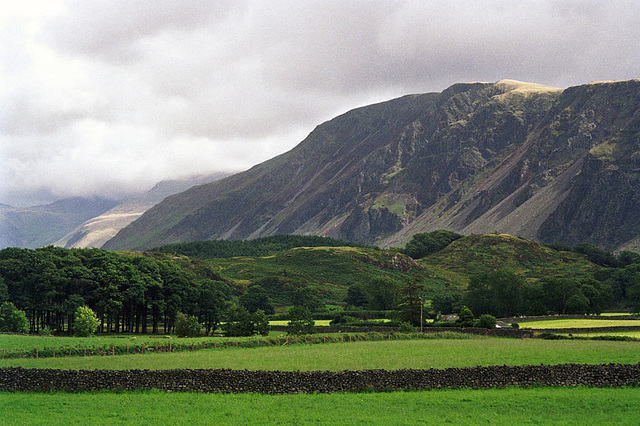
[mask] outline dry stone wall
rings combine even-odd
[[[494,366],[462,368],[403,370],[322,371],[260,371],[217,369],[181,370],[76,370],[0,368],[0,391],[61,391],[76,392],[106,390],[124,390],[157,389],[168,391],[182,391],[236,393],[254,392],[272,394],[348,392],[369,391],[442,389],[447,388],[491,388],[511,386],[638,386],[640,382],[640,364],[562,364],[558,365],[519,366]]]

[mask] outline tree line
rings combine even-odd
[[[276,235],[249,240],[219,240],[199,241],[169,244],[153,249],[158,252],[176,255],[178,254],[201,259],[222,258],[242,256],[254,257],[271,255],[277,252],[299,247],[363,247],[359,244],[327,237],[295,235]]]
[[[184,259],[180,262],[141,254],[125,254],[96,249],[64,249],[51,246],[39,249],[8,248],[0,251],[0,303],[10,302],[26,314],[30,331],[35,332],[45,328],[58,332],[70,332],[73,325],[74,315],[78,307],[87,306],[95,312],[100,322],[98,331],[119,333],[160,332],[171,333],[178,311],[196,317],[208,332],[216,329],[233,297],[232,288],[219,276],[203,265],[191,259]]]

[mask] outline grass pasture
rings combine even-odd
[[[608,327],[631,326],[640,326],[640,319],[636,320],[598,319],[554,319],[550,320],[542,320],[521,322],[520,324],[521,328],[544,329],[577,328],[591,328]]]
[[[292,395],[165,393],[154,391],[119,393],[0,393],[0,416],[6,424],[52,425],[63,424],[333,424],[517,424],[632,424],[637,422],[637,414],[640,409],[640,388],[507,388],[503,389],[475,390],[464,389],[414,392]]]
[[[477,337],[473,338],[349,342],[312,345],[299,344],[293,345],[247,348],[208,349],[184,352],[107,356],[40,358],[21,358],[0,360],[0,367],[19,366],[30,368],[90,369],[129,369],[222,368],[260,370],[333,370],[386,369],[468,367],[483,365],[525,365],[579,363],[595,364],[600,363],[623,363],[634,364],[640,362],[640,342],[519,339]]]

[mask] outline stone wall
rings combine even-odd
[[[304,393],[315,393],[402,390],[416,390],[454,388],[492,388],[510,386],[638,386],[640,382],[640,364],[560,364],[562,365],[504,366],[411,370],[372,370],[331,372],[327,371],[260,371],[220,369],[202,370],[70,370],[44,369],[0,368],[0,391],[63,391],[74,392],[108,390],[160,389],[166,391],[182,391],[240,393],[253,392],[271,394]]]

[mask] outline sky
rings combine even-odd
[[[147,190],[160,180],[224,171],[241,171],[293,148],[319,124],[353,108],[409,94],[440,91],[457,82],[496,81],[507,78],[565,88],[594,81],[640,78],[640,0],[487,1],[295,0],[290,1],[136,0],[0,0],[0,203],[24,206],[75,196],[119,198]]]

